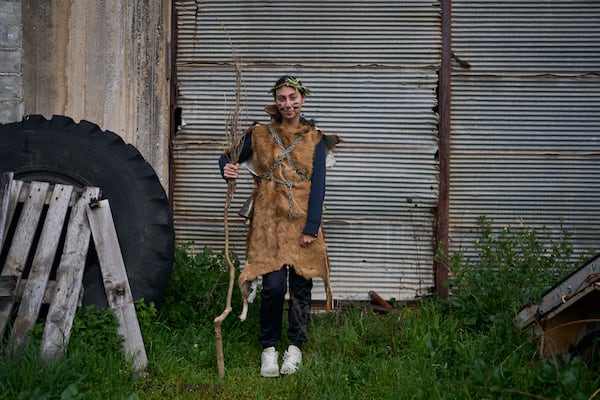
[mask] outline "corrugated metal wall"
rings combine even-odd
[[[308,118],[314,118],[325,133],[337,133],[346,141],[339,147],[336,166],[328,172],[324,226],[330,252],[334,297],[338,299],[366,299],[369,290],[375,290],[384,297],[402,300],[414,299],[433,286],[433,245],[437,191],[437,139],[436,88],[441,48],[439,6],[436,1],[298,1],[293,3],[261,1],[181,1],[176,1],[178,37],[177,60],[179,93],[177,101],[186,124],[174,138],[175,172],[173,201],[177,239],[181,242],[193,241],[196,247],[207,245],[217,249],[223,249],[223,207],[226,185],[219,175],[217,159],[223,148],[225,118],[234,100],[235,80],[232,62],[232,44],[242,64],[246,123],[268,120],[261,108],[273,102],[267,90],[281,74],[290,73],[297,75],[315,91],[302,108]],[[245,228],[239,220],[232,223],[233,249],[238,256],[243,256]],[[250,190],[251,177],[245,176],[239,179],[233,210],[237,210]],[[315,284],[314,298],[324,298],[321,284]]]
[[[600,1],[557,1],[535,2],[453,0],[453,52],[463,63],[454,65],[452,80],[452,111],[450,213],[449,217],[451,250],[463,249],[467,255],[473,255],[478,215],[484,215],[493,220],[496,227],[535,226],[556,241],[560,235],[562,226],[574,234],[572,241],[578,254],[589,249],[600,250],[600,108]]]

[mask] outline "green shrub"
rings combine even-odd
[[[480,218],[480,238],[477,242],[478,261],[471,262],[458,253],[451,256],[449,268],[452,276],[452,295],[447,304],[441,308],[446,325],[454,326],[447,321],[455,320],[460,328],[455,333],[455,341],[447,352],[452,357],[443,357],[446,361],[451,360],[451,369],[457,373],[451,379],[462,388],[461,398],[536,398],[567,399],[586,398],[598,383],[598,378],[594,372],[599,366],[586,366],[578,358],[567,355],[562,359],[544,360],[538,359],[537,341],[524,333],[515,325],[515,316],[523,306],[538,302],[546,291],[580,265],[574,259],[569,233],[565,231],[557,243],[532,228],[519,228],[505,227],[496,232],[492,227],[491,220]],[[447,326],[438,333],[451,334]],[[421,321],[427,326],[432,322]]]
[[[164,399],[279,399],[284,400],[391,399],[592,399],[600,383],[598,366],[584,364],[580,358],[570,356],[559,360],[540,360],[534,341],[514,325],[515,312],[528,301],[536,301],[541,293],[574,267],[568,233],[557,243],[552,243],[533,229],[506,228],[495,233],[489,221],[481,219],[480,260],[471,262],[456,254],[451,257],[452,297],[448,302],[429,297],[405,306],[397,306],[387,314],[375,313],[369,304],[356,302],[352,307],[331,313],[315,314],[309,332],[310,340],[303,348],[303,365],[296,374],[280,379],[267,379],[259,377],[260,347],[257,340],[260,298],[251,306],[248,320],[242,323],[237,318],[241,303],[238,288],[234,287],[233,312],[222,325],[226,375],[224,380],[218,380],[213,320],[224,309],[229,275],[223,255],[205,248],[196,255],[189,245],[177,247],[175,264],[166,296],[158,309],[142,301],[135,303],[149,361],[146,376],[134,379],[121,351],[113,313],[107,310],[88,310],[78,312],[67,354],[62,361],[41,367],[38,355],[40,330],[37,326],[32,346],[22,360],[5,359],[0,362],[0,399],[92,399],[143,400]],[[285,350],[285,334],[279,351]]]
[[[564,230],[559,242],[553,242],[550,238],[541,237],[537,229],[504,227],[498,232],[494,231],[490,220],[484,217],[480,217],[480,239],[475,242],[478,253],[478,261],[474,262],[465,259],[459,251],[450,257],[449,269],[452,277],[451,281],[452,293],[450,301],[456,311],[463,311],[465,326],[482,327],[495,320],[513,316],[524,305],[538,302],[544,292],[577,266],[573,259],[573,252],[569,233]]]
[[[0,399],[63,399],[67,400],[84,399],[112,399],[117,392],[121,396],[131,388],[132,372],[124,357],[122,339],[117,333],[118,322],[113,310],[89,307],[78,310],[73,321],[69,343],[62,359],[56,362],[45,362],[40,359],[39,350],[44,324],[38,323],[30,334],[31,338],[30,344],[20,357],[6,357],[0,364]]]
[[[213,323],[213,319],[222,312],[225,306],[227,291],[229,283],[229,271],[223,253],[216,253],[206,246],[201,252],[193,254],[190,244],[176,247],[174,266],[165,297],[159,309],[159,318],[173,328],[182,328],[191,324],[201,326]],[[234,289],[232,302],[239,304],[241,301],[236,280]],[[237,269],[239,265],[238,260],[234,259]]]
[[[81,346],[87,348],[90,352],[107,353],[117,354],[122,353],[123,345],[123,337],[117,334],[119,323],[113,310],[109,309],[100,309],[94,306],[87,307],[78,309],[77,316],[74,320],[71,330],[71,335],[69,345],[74,348]]]

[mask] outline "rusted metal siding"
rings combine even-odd
[[[330,254],[334,297],[338,299],[367,299],[369,290],[375,290],[385,298],[414,299],[433,286],[433,245],[437,191],[437,139],[436,90],[440,53],[439,3],[427,1],[379,1],[373,2],[309,1],[291,4],[249,1],[211,1],[201,2],[176,1],[178,21],[178,104],[183,110],[184,126],[174,138],[175,174],[173,201],[177,240],[181,242],[193,241],[197,247],[223,248],[223,208],[226,185],[219,175],[217,160],[223,149],[225,116],[233,104],[235,84],[232,56],[234,47],[242,64],[245,111],[243,115],[245,123],[268,120],[262,108],[273,101],[267,90],[279,76],[285,73],[297,74],[315,93],[307,99],[303,110],[308,118],[314,118],[325,133],[338,133],[345,141],[339,146],[336,166],[328,172],[324,228]],[[243,257],[246,228],[239,219],[231,224],[233,251]],[[239,178],[232,214],[239,209],[252,184],[249,173]],[[324,298],[320,284],[315,284],[314,298]]]
[[[587,250],[599,251],[600,216],[600,66],[600,2],[590,1],[510,2],[481,1],[453,1],[453,52],[463,64],[454,64],[452,92],[452,114],[450,224],[451,247],[473,256],[478,216],[487,216],[496,227],[521,226],[538,228],[541,234],[555,241],[562,235],[563,228],[572,233],[576,256]]]

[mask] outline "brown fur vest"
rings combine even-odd
[[[327,308],[331,309],[331,292],[329,282],[329,265],[326,246],[321,228],[316,240],[304,247],[300,246],[300,238],[306,222],[313,167],[314,152],[323,135],[319,130],[303,125],[294,130],[283,130],[277,122],[271,123],[286,150],[299,136],[303,137],[290,153],[293,164],[288,158],[277,164],[283,152],[272,136],[267,125],[257,124],[252,130],[252,159],[254,170],[259,177],[267,172],[268,176],[264,178],[258,178],[253,194],[254,200],[254,212],[247,239],[247,262],[238,280],[241,287],[261,275],[281,269],[283,265],[291,265],[297,273],[307,279],[318,277],[324,279],[327,296]],[[304,180],[299,172],[305,173]]]

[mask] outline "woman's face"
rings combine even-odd
[[[301,109],[304,102],[304,98],[298,90],[287,86],[284,86],[276,90],[275,101],[278,109],[282,117],[282,119],[290,121],[300,117],[301,113]]]

